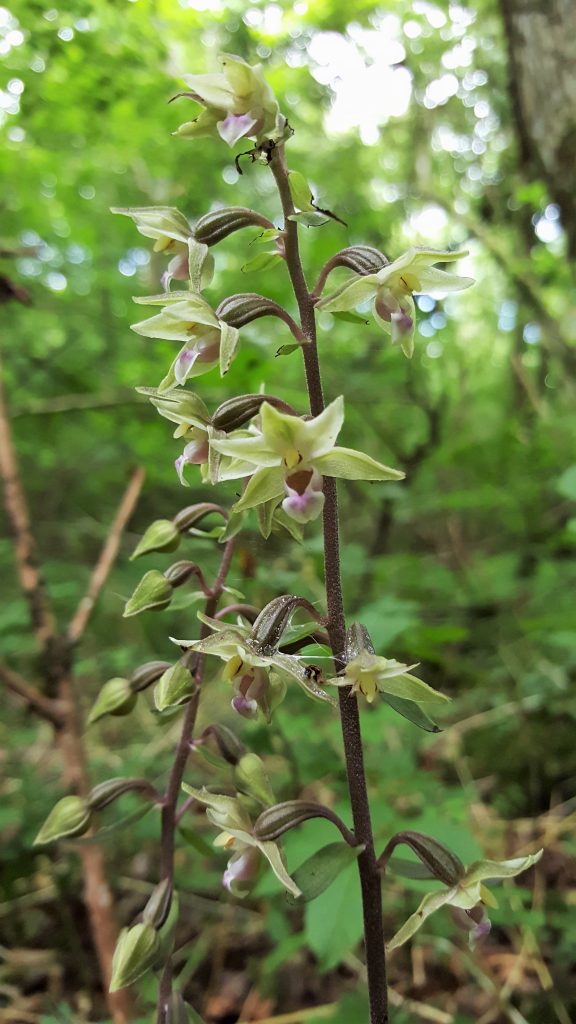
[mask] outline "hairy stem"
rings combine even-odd
[[[204,654],[192,654],[194,661],[190,668],[194,675],[196,688],[192,697],[186,706],[180,735],[162,807],[160,863],[160,880],[168,879],[173,883],[174,867],[175,837],[178,820],[177,805],[199,706],[204,662]],[[213,585],[208,591],[204,612],[207,617],[213,617],[222,593],[234,551],[235,539],[231,538],[225,546],[217,577]],[[157,1024],[164,1024],[166,1007],[170,995],[172,982],[172,959],[168,958],[161,977],[158,998]],[[199,639],[204,639],[211,631],[203,622]]]
[[[388,1024],[388,1013],[385,956],[381,900],[381,882],[375,854],[363,758],[362,742],[357,701],[348,687],[339,690],[339,705],[349,791],[356,839],[366,847],[358,860],[362,896],[365,946],[370,1008],[370,1024]],[[283,146],[273,152],[271,166],[278,188],[285,220],[284,226],[286,261],[299,310],[302,328],[308,342],[303,348],[305,368],[311,413],[315,416],[324,410],[324,399],[316,339],[314,301],[309,291],[300,259],[297,223],[288,219],[294,212]],[[323,518],[325,579],[328,617],[327,627],[337,672],[344,666],[345,624],[340,567],[338,505],[335,479],[324,477],[325,504]]]

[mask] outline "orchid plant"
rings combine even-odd
[[[182,713],[181,733],[165,793],[159,793],[144,779],[111,779],[83,798],[67,797],[55,807],[37,838],[41,843],[82,834],[94,826],[102,809],[129,789],[161,808],[160,879],[139,920],[122,933],[113,961],[112,989],[131,984],[147,971],[160,969],[157,1024],[201,1020],[173,988],[173,933],[178,914],[174,888],[175,828],[182,815],[201,809],[219,830],[215,845],[229,854],[222,882],[235,899],[245,895],[268,864],[295,903],[318,895],[352,859],[357,861],[361,882],[370,1024],[387,1024],[388,1012],[381,888],[386,868],[399,865],[390,855],[399,843],[407,843],[426,874],[445,887],[428,895],[388,943],[388,953],[410,939],[431,913],[449,904],[462,916],[475,942],[489,930],[484,907],[492,901],[484,880],[513,877],[536,863],[539,854],[501,861],[481,860],[466,870],[457,855],[433,838],[413,831],[394,835],[379,858],[375,850],[362,753],[361,720],[363,707],[378,698],[421,730],[439,731],[431,715],[444,709],[449,699],[412,672],[416,667],[376,654],[367,629],[358,622],[346,629],[341,585],[336,480],[400,482],[405,474],[365,453],[336,444],[346,431],[343,395],[325,405],[316,334],[316,311],[348,313],[371,300],[375,320],[410,359],[413,353],[416,314],[414,293],[446,293],[468,288],[473,281],[438,268],[467,255],[464,251],[411,248],[392,262],[378,249],[357,244],[337,252],[323,267],[312,292],[306,282],[299,249],[299,226],[321,226],[335,215],[319,209],[302,175],[287,168],[286,146],[293,132],[261,70],[236,56],[223,55],[218,73],[186,76],[183,97],[202,109],[175,134],[195,141],[207,136],[252,147],[235,158],[247,157],[275,179],[281,210],[278,225],[251,208],[215,208],[193,224],[178,209],[162,206],[119,209],[168,261],[160,294],[135,298],[138,304],[159,307],[159,311],[132,326],[137,335],[176,342],[179,351],[155,385],[139,388],[185,443],[175,467],[181,483],[206,486],[205,500],[182,508],[172,519],[155,520],[140,540],[133,557],[176,550],[186,539],[201,533],[222,547],[222,559],[216,579],[208,582],[200,566],[185,559],[145,574],[125,606],[126,617],[169,607],[176,589],[193,581],[204,604],[196,637],[174,640],[179,655],[174,662],[148,662],[128,677],[109,680],[100,692],[89,721],[131,713],[141,692],[153,685],[157,712]],[[195,735],[200,694],[206,685],[242,719],[260,717],[268,724],[279,714],[287,688],[295,684],[329,713],[340,712],[352,816],[351,830],[329,807],[299,798],[277,803],[263,764],[226,725],[217,722]],[[262,610],[236,599],[220,609],[238,533],[250,525],[253,512],[263,538],[278,530],[297,538],[319,518],[323,519],[326,601],[322,612],[299,595],[277,595]],[[292,338],[279,351],[299,350],[303,358],[309,409],[294,408],[281,397],[265,393],[233,395],[213,411],[187,384],[209,374],[234,375],[234,362],[243,326],[266,316],[280,319]],[[290,278],[300,321],[268,297],[253,293],[233,294],[214,307],[201,293],[211,282],[215,264],[211,250],[232,233],[247,228],[257,231]],[[342,836],[335,855],[321,852],[295,870],[286,863],[281,836],[314,816],[331,820]],[[221,785],[198,788],[183,782],[190,753],[210,750],[210,764],[225,767]],[[240,480],[242,490],[231,510],[212,498],[220,482]],[[304,652],[312,645],[323,645],[333,661],[329,672],[308,663]],[[343,267],[346,280],[325,295],[329,275]],[[188,284],[172,290],[172,280]]]

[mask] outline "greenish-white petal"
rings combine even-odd
[[[314,465],[322,475],[345,479],[375,481],[397,481],[406,478],[404,473],[381,464],[364,453],[347,448],[335,447],[327,454],[314,458]]]
[[[325,312],[342,311],[352,310],[357,306],[374,297],[380,284],[379,276],[375,274],[357,277],[318,302],[316,308]]]
[[[489,879],[511,878],[520,874],[538,862],[544,852],[540,849],[537,853],[504,861],[483,860],[476,862],[469,867],[460,884],[467,886]]]
[[[239,330],[223,321],[219,321],[220,331],[220,372],[221,376],[225,375],[229,369],[237,350],[239,339]]]
[[[401,946],[413,936],[430,915],[448,903],[452,902],[455,890],[451,889],[439,892],[427,894],[423,899],[415,913],[413,913],[386,946],[389,952]]]

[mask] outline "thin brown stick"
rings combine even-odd
[[[138,466],[134,471],[128,484],[91,576],[86,593],[80,601],[67,629],[67,638],[70,644],[76,644],[84,632],[100,592],[110,572],[118,552],[122,534],[137,504],[145,477],[145,471]]]
[[[28,506],[20,478],[5,396],[2,365],[0,360],[0,476],[4,485],[6,511],[14,539],[14,549],[19,580],[28,606],[33,629],[39,644],[44,650],[54,638],[56,631],[55,622],[46,597],[42,578],[38,566],[35,543]]]
[[[30,684],[21,676],[4,663],[0,661],[0,678],[7,688],[18,696],[40,717],[48,721],[56,728],[60,728],[64,722],[65,713],[59,702],[46,697]]]

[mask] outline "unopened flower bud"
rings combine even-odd
[[[212,424],[216,429],[228,432],[240,428],[258,413],[263,402],[287,412],[290,407],[280,399],[263,394],[247,394],[228,399],[218,407],[212,418]]]
[[[384,254],[374,247],[362,245],[357,245],[343,249],[330,259],[330,265],[334,267],[339,266],[347,267],[359,274],[364,275],[378,272],[390,262]]]
[[[279,316],[284,320],[288,315],[279,304],[261,295],[254,293],[241,293],[229,297],[221,302],[216,311],[217,317],[235,328],[239,328],[259,318],[270,315]]]
[[[39,831],[34,841],[34,845],[44,845],[65,837],[72,837],[80,835],[86,832],[90,824],[91,813],[90,809],[84,800],[77,796],[69,796],[60,800],[54,807]]]
[[[246,748],[230,728],[219,724],[215,724],[205,728],[199,740],[203,742],[210,737],[213,737],[219,752],[228,763],[235,766],[246,753]]]
[[[120,777],[107,780],[97,785],[91,790],[87,799],[87,805],[92,810],[101,810],[127,792],[137,791],[153,799],[157,799],[158,795],[151,784],[145,779]]]
[[[173,888],[171,879],[165,878],[155,887],[142,913],[143,921],[152,925],[156,930],[160,929],[167,919],[170,909],[172,898],[172,892]]]
[[[369,633],[367,629],[362,623],[353,622],[347,630],[346,635],[346,647],[345,652],[346,656],[345,660],[348,662],[365,652],[374,654],[374,647]]]
[[[202,581],[202,574],[197,564],[187,560],[182,560],[175,563],[165,570],[164,577],[169,583],[171,587],[176,588],[182,585],[194,575]]]
[[[153,966],[158,956],[161,945],[161,940],[155,928],[149,922],[143,922],[122,930],[117,943],[112,962],[112,977],[109,991],[114,992],[133,983]]]
[[[108,715],[121,716],[129,714],[135,706],[137,698],[128,680],[121,677],[114,677],[104,684],[88,716],[87,724],[91,725]]]
[[[182,661],[178,661],[167,669],[160,678],[154,690],[154,699],[157,710],[161,712],[169,708],[177,706],[188,701],[193,694],[196,687],[194,677]]]
[[[208,502],[204,502],[188,506],[177,513],[173,520],[174,524],[181,533],[185,533],[198,525],[203,518],[211,514],[218,514],[225,519],[227,518],[226,510],[216,504]]]
[[[266,806],[272,804],[275,798],[262,760],[254,752],[248,752],[242,756],[235,768],[235,779],[239,789]]]
[[[157,681],[164,672],[170,667],[171,663],[166,661],[150,661],[139,666],[131,675],[129,681],[131,692],[136,693],[144,690],[153,683]]]
[[[163,519],[155,521],[148,527],[131,556],[131,561],[139,557],[150,552],[159,551],[174,551],[178,546],[181,539],[179,531],[171,520]]]
[[[410,830],[398,832],[388,843],[379,861],[381,867],[385,867],[394,849],[400,844],[408,845],[436,879],[451,887],[455,886],[465,875],[466,869],[460,858],[442,843],[432,837]]]
[[[151,570],[141,579],[125,607],[123,617],[130,617],[148,610],[159,610],[169,606],[172,596],[173,588],[167,577],[157,570]]]
[[[195,224],[194,235],[197,240],[211,246],[219,242],[234,232],[248,226],[257,226],[267,228],[273,228],[272,224],[267,218],[253,210],[242,207],[230,207],[212,211],[200,218]]]
[[[315,610],[305,599],[292,595],[282,595],[268,603],[260,613],[254,623],[249,639],[264,650],[273,649],[277,647],[294,611],[299,607],[305,607],[317,617]]]
[[[260,814],[254,825],[253,833],[256,838],[263,841],[275,841],[286,832],[307,820],[317,817],[327,817],[330,813],[327,808],[314,802],[298,800],[291,800],[268,808]]]

